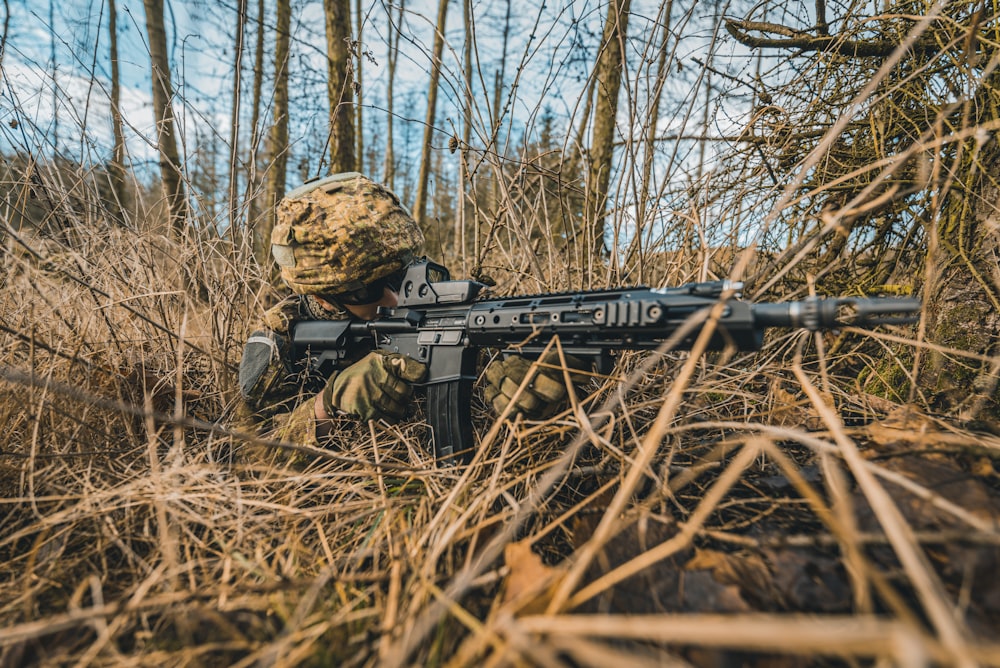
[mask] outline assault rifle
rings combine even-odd
[[[400,353],[428,365],[426,414],[432,431],[434,454],[439,463],[469,457],[474,447],[470,413],[473,384],[476,379],[478,351],[482,348],[515,348],[519,355],[539,355],[556,334],[567,354],[595,361],[600,372],[610,371],[616,350],[653,350],[677,333],[691,316],[717,304],[725,294],[732,294],[742,286],[721,280],[657,289],[641,287],[482,299],[478,298],[485,285],[472,280],[451,280],[447,268],[424,259],[412,265],[404,276],[396,308],[381,308],[375,320],[302,321],[294,326],[292,336],[296,357],[305,358],[313,371],[323,373],[346,359],[355,359],[359,351],[374,349]],[[759,350],[767,327],[803,328],[813,331],[848,326],[865,327],[913,322],[921,302],[911,298],[817,298],[781,303],[749,303],[734,297],[727,299],[708,348],[716,351],[732,346],[740,350]],[[690,349],[701,328],[695,327],[675,345],[675,349]]]

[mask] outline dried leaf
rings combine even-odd
[[[695,570],[682,573],[681,599],[678,603],[681,611],[706,613],[737,612],[748,612],[752,610],[741,595],[740,589],[736,586],[720,584],[710,573],[702,570]]]
[[[704,550],[698,549],[695,554],[684,566],[685,571],[705,570],[710,572],[714,580],[722,585],[735,586],[739,589],[741,600],[754,599],[761,600],[772,596],[771,588],[772,575],[766,563],[760,556],[750,553],[733,554],[712,550]]]
[[[535,612],[544,609],[549,597],[550,586],[563,571],[545,565],[539,556],[532,551],[530,540],[525,540],[508,544],[504,551],[505,562],[509,569],[503,596],[503,606],[512,608],[512,612],[521,613]]]
[[[787,426],[803,427],[810,430],[822,429],[822,420],[816,408],[802,395],[795,395],[785,390],[781,385],[781,381],[777,378],[772,384],[770,390],[771,407],[770,417],[773,424]],[[835,406],[833,396],[825,391],[822,395],[824,403],[831,407]]]
[[[997,472],[991,459],[987,457],[979,457],[972,462],[971,471],[975,476],[987,478],[992,478],[997,476]]]
[[[868,438],[874,443],[881,446],[887,446],[901,442],[908,443],[925,443],[933,440],[933,436],[940,430],[930,418],[911,405],[903,405],[891,412],[882,420],[868,425],[867,430]]]
[[[808,416],[804,406],[806,402],[803,397],[794,395],[782,388],[780,380],[776,379],[772,384],[770,390],[770,397],[771,409],[770,416],[772,424],[783,426],[800,426],[805,422]]]

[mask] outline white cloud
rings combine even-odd
[[[55,73],[9,58],[4,67],[8,85],[0,105],[0,121],[15,131],[6,131],[3,136],[5,150],[42,149],[50,154],[53,142],[58,141],[60,155],[85,162],[110,150],[112,139],[110,87],[98,77],[87,78],[72,74]],[[148,159],[149,143],[156,140],[149,92],[125,87],[121,92],[121,108],[128,145],[134,161]]]

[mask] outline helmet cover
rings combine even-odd
[[[359,173],[351,172],[330,176],[310,182],[288,193],[277,205],[275,226],[271,236],[272,254],[287,285],[297,294],[336,294],[358,289],[404,268],[414,260],[424,240],[417,223],[392,192]]]

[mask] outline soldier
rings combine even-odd
[[[357,359],[346,360],[341,368],[325,379],[304,379],[291,356],[289,333],[296,320],[355,318],[368,321],[376,317],[378,308],[396,306],[399,286],[408,265],[417,258],[424,239],[418,225],[392,192],[358,173],[344,173],[311,182],[289,193],[278,205],[271,250],[285,284],[296,293],[265,313],[261,322],[246,342],[239,371],[240,391],[260,430],[272,421],[277,439],[314,446],[332,429],[334,416],[347,415],[363,420],[399,421],[406,413],[414,386],[426,375],[425,365],[400,355],[373,350]],[[512,408],[530,419],[552,414],[565,403],[566,389],[558,372],[542,369]],[[531,366],[522,357],[513,356],[492,363],[486,372],[485,398],[499,412],[505,409]]]

